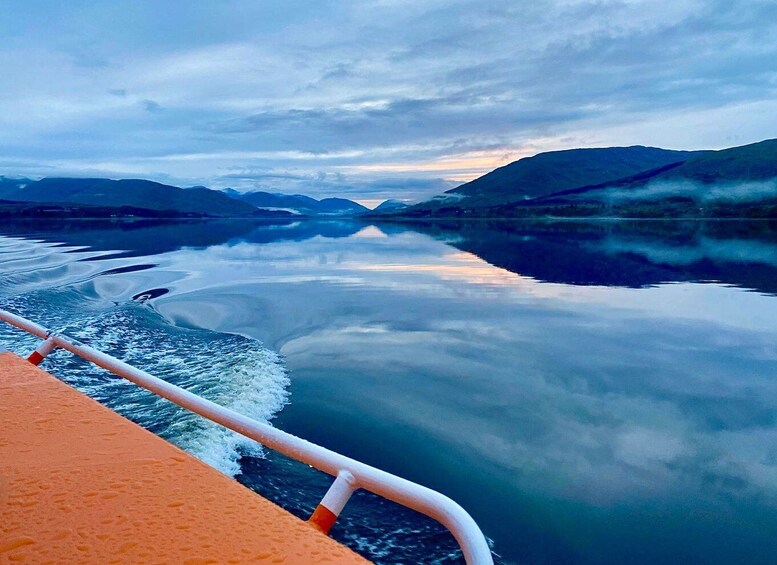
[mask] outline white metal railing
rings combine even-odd
[[[52,332],[33,322],[4,310],[0,310],[0,320],[45,340],[27,359],[37,365],[52,351],[58,347],[79,356],[180,406],[288,456],[334,476],[335,480],[309,519],[313,526],[325,533],[329,531],[352,494],[359,489],[364,489],[431,517],[446,527],[459,543],[467,564],[493,564],[491,552],[484,536],[471,516],[457,503],[438,492],[342,455],[250,418],[203,398],[66,336]]]

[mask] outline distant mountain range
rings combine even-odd
[[[199,186],[186,189],[141,179],[114,180],[101,178],[47,178],[36,180],[0,177],[0,215],[76,217],[139,216],[146,217],[258,217],[331,216],[353,216],[369,211],[364,207],[347,199],[329,198],[320,201],[301,195],[291,196],[258,192],[244,194],[233,190],[218,191]]]
[[[601,217],[644,218],[693,218],[700,217],[777,218],[777,139],[718,151],[677,151],[641,146],[567,150],[543,153],[513,162],[420,204],[408,206],[398,200],[387,200],[373,211],[351,200],[340,198],[315,199],[310,197],[257,191],[244,193],[232,189],[212,190],[202,186],[182,188],[141,179],[114,180],[99,178],[45,178],[40,180],[0,178],[0,216],[93,217],[133,216],[150,217],[247,217],[292,218],[309,217],[428,218]]]
[[[638,146],[595,149],[579,149],[544,153],[509,164],[430,200],[405,209],[376,214],[409,217],[531,217],[543,216],[590,217],[777,217],[777,140],[767,140],[759,143],[717,151],[685,152]]]
[[[383,213],[381,212],[398,212],[407,208],[408,208],[408,204],[402,202],[394,199],[390,199],[385,201],[375,208],[373,212]]]
[[[258,208],[285,211],[295,214],[310,216],[352,216],[362,214],[369,211],[369,209],[351,200],[340,198],[327,198],[320,200],[316,200],[310,197],[302,195],[288,195],[258,191],[243,193],[231,189],[223,191],[229,196],[240,201],[248,203]]]

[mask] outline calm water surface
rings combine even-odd
[[[501,563],[773,563],[777,558],[777,227],[764,223],[452,223],[381,225],[341,222],[301,222],[275,225],[244,222],[161,223],[53,222],[5,224],[0,227],[0,305],[59,328],[183,386],[303,437],[441,491],[461,503],[481,525]],[[59,376],[300,515],[309,513],[329,484],[327,477],[191,417],[60,352],[45,362]],[[431,522],[375,497],[360,494],[349,504],[334,536],[382,563],[457,562],[460,558],[450,537]],[[0,337],[11,350],[29,351],[32,341],[3,327]]]

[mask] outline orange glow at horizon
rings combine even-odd
[[[438,172],[447,180],[462,182],[468,182],[497,168],[523,158],[533,156],[541,152],[560,149],[565,146],[562,140],[551,138],[545,139],[536,139],[526,145],[497,148],[499,149],[470,151],[442,156],[423,161],[413,162],[382,162],[359,165],[347,165],[338,168],[347,172],[421,173]]]
[[[401,163],[395,162],[347,166],[341,168],[354,172],[378,172],[401,173],[426,172],[441,172],[446,179],[464,182],[474,179],[494,169],[524,157],[533,155],[535,151],[523,149],[500,149],[489,151],[475,151],[439,157],[429,161]]]
[[[379,199],[373,199],[355,198],[354,201],[372,210],[373,209],[382,203],[386,200],[385,198]]]

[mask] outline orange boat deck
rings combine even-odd
[[[268,563],[367,563],[361,557],[259,495],[11,353],[0,353],[0,563],[185,563],[190,564],[259,562]]]

